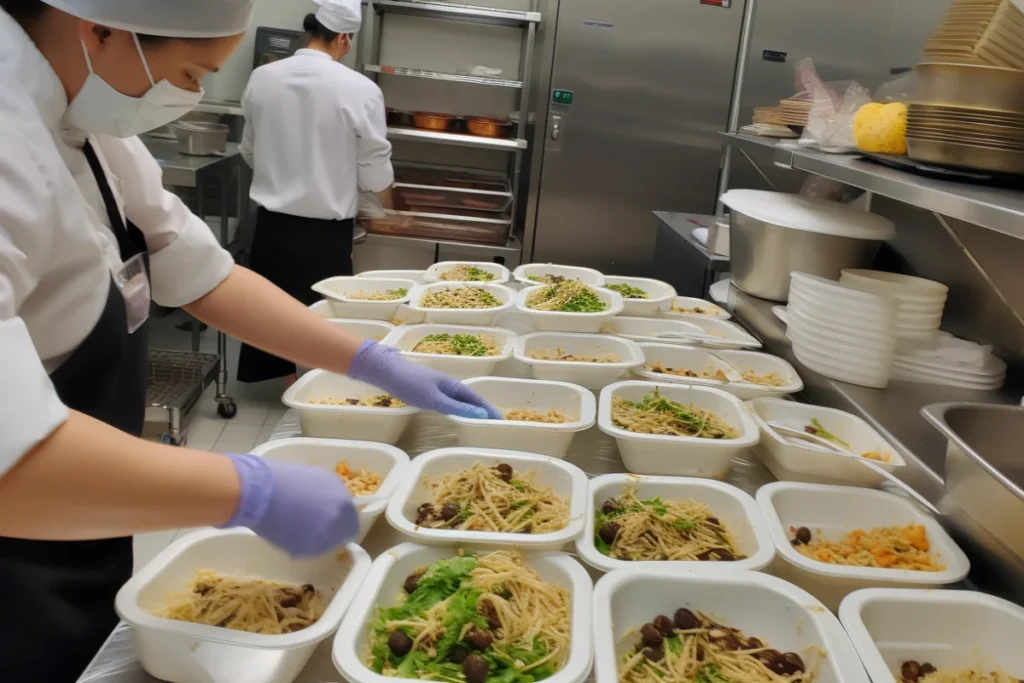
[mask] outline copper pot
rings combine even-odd
[[[408,127],[414,126],[414,119],[413,115],[407,112],[393,109],[387,109],[386,112],[388,126],[389,125]]]
[[[471,117],[466,121],[467,132],[473,135],[494,138],[507,138],[511,135],[512,124],[510,121],[485,117]]]
[[[413,116],[415,128],[440,131],[446,131],[450,129],[456,117],[451,115],[427,112],[415,112]]]

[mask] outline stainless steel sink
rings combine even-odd
[[[953,502],[1020,559],[1024,561],[1024,407],[963,403],[929,405],[922,410],[922,415],[949,440],[946,456],[945,484]]]

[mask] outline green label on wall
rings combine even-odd
[[[573,104],[574,94],[572,91],[555,89],[552,94],[552,103],[561,105],[570,106]]]

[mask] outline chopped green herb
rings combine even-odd
[[[607,285],[607,288],[617,292],[625,298],[632,299],[647,299],[650,297],[645,290],[626,284],[614,284],[610,285]]]

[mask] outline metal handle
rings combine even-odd
[[[556,141],[560,139],[561,135],[561,116],[552,116],[552,120],[551,133],[550,132],[551,139]]]

